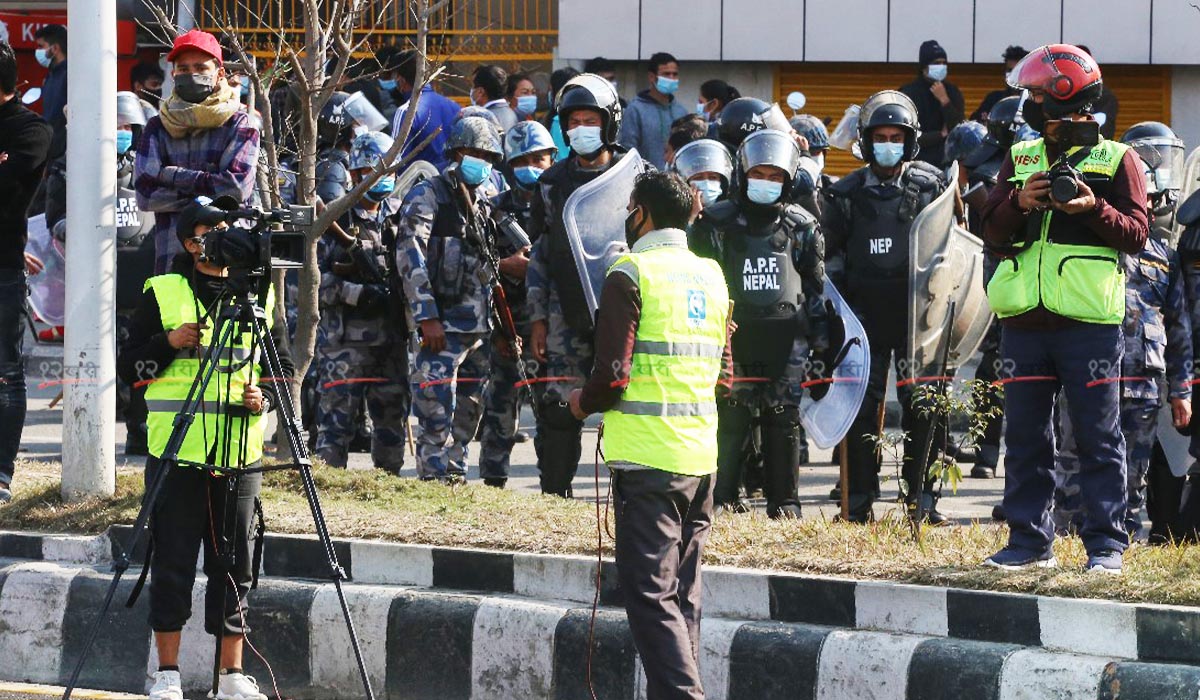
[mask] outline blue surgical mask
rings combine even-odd
[[[672,95],[678,90],[679,84],[679,79],[673,79],[662,76],[657,76],[656,87],[659,92],[666,95]]]
[[[249,95],[249,84],[248,80],[245,80],[240,83],[240,92],[241,96],[245,97]]]
[[[545,169],[531,166],[522,166],[513,169],[514,176],[518,184],[527,188],[531,188],[537,183]]]
[[[464,155],[458,169],[461,179],[468,185],[473,187],[479,185],[491,175],[492,171],[492,165],[488,161],[472,156]]]
[[[367,192],[366,197],[374,202],[381,202],[389,197],[395,191],[395,179],[394,175],[386,175],[377,180],[373,186]]]
[[[948,66],[945,64],[930,64],[928,67],[928,77],[935,81],[942,81],[946,79],[948,71]]]
[[[905,144],[901,143],[872,143],[873,153],[875,162],[884,167],[893,167],[900,163],[903,157],[905,149]]]
[[[133,134],[131,131],[121,130],[116,131],[116,145],[117,153],[122,155],[129,151],[133,143]]]
[[[575,153],[586,156],[598,153],[604,145],[601,135],[601,129],[597,126],[578,126],[567,132],[571,148]]]
[[[703,203],[706,207],[711,205],[716,202],[723,193],[723,188],[721,182],[717,180],[698,180],[691,183],[699,192]]]
[[[779,201],[782,195],[783,187],[782,183],[756,178],[749,178],[747,182],[746,190],[748,199],[752,202],[765,205],[773,204]]]
[[[517,97],[517,101],[516,112],[523,117],[531,115],[535,113],[537,109],[538,99],[537,95],[523,95]]]
[[[394,79],[389,80],[381,79],[377,79],[378,84],[383,90],[390,91],[396,89],[397,85],[397,81]]]
[[[697,102],[696,114],[703,117],[707,117],[707,112],[706,110],[707,102],[703,101]]]
[[[51,59],[48,54],[48,50],[43,48],[39,48],[35,50],[35,57],[37,62],[43,67],[49,68],[51,64]]]

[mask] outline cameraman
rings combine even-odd
[[[1084,521],[1080,533],[1088,554],[1087,570],[1119,574],[1128,540],[1124,522],[1126,510],[1125,446],[1119,423],[1125,282],[1120,254],[1138,254],[1148,238],[1147,196],[1140,158],[1127,145],[1102,139],[1093,147],[1071,147],[1080,122],[1090,121],[1090,108],[1103,91],[1099,67],[1087,53],[1074,46],[1058,44],[1037,48],[1015,67],[1009,79],[1013,87],[1029,91],[1031,101],[1040,106],[1046,122],[1032,124],[1045,138],[1012,145],[982,214],[984,241],[1002,258],[988,288],[989,302],[1003,324],[1001,381],[1005,380],[1006,478],[1003,508],[1010,526],[1009,544],[984,562],[999,569],[1056,566],[1052,550],[1055,533],[1050,513],[1055,450],[1052,414],[1059,388],[1066,394],[1070,421],[1076,431]]]
[[[214,636],[223,624],[218,700],[266,700],[254,679],[242,673],[245,598],[253,580],[251,536],[262,478],[261,472],[238,476],[237,468],[257,466],[262,458],[265,416],[280,401],[270,382],[259,379],[265,366],[260,349],[255,364],[239,362],[249,352],[250,333],[234,334],[234,346],[222,353],[200,409],[179,450],[178,460],[230,468],[221,474],[189,466],[173,465],[160,492],[151,518],[150,615],[160,666],[149,694],[150,700],[182,700],[178,662],[181,631],[190,614],[198,548],[203,544],[208,582],[205,598],[205,630]],[[150,278],[130,325],[129,337],[118,356],[118,373],[126,382],[147,382],[148,434],[147,486],[154,481],[175,420],[199,371],[204,353],[222,332],[217,323],[222,311],[217,302],[225,287],[227,272],[206,259],[204,241],[214,228],[225,228],[225,212],[201,199],[180,211],[177,236],[184,251],[175,257],[170,273]],[[271,314],[266,314],[285,378],[290,379],[293,373],[284,324],[275,325]],[[263,303],[271,309],[273,293]]]

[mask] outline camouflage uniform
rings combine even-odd
[[[1192,323],[1185,308],[1184,281],[1178,254],[1159,240],[1151,238],[1138,256],[1125,256],[1126,285],[1126,310],[1123,325],[1125,343],[1122,364],[1121,428],[1126,441],[1127,501],[1126,529],[1135,534],[1142,529],[1141,510],[1145,502],[1147,476],[1154,446],[1158,412],[1162,406],[1160,390],[1165,382],[1169,398],[1191,399]],[[1062,531],[1077,528],[1083,521],[1078,459],[1066,411],[1060,410],[1059,422],[1063,429],[1062,443],[1055,475],[1055,526]]]
[[[508,477],[511,456],[517,430],[522,390],[516,385],[522,380],[516,359],[506,355],[495,342],[489,347],[491,377],[484,395],[483,424],[479,465],[481,477],[499,486]],[[503,277],[502,282],[515,325],[522,341],[523,355],[522,360],[529,375],[536,373],[528,371],[535,366],[531,353],[529,312],[527,307],[525,280]],[[515,190],[509,190],[492,200],[497,209],[510,213],[525,230],[529,230],[530,201]],[[517,248],[502,236],[497,239],[497,256],[502,259],[518,253]],[[538,445],[535,437],[535,451]]]
[[[350,162],[350,154],[342,148],[332,147],[319,152],[315,169],[316,187],[316,194],[325,202],[331,202],[340,197],[353,188],[353,181],[351,177],[349,166]]]
[[[375,467],[398,474],[403,465],[406,430],[411,399],[408,383],[407,333],[398,313],[397,289],[390,289],[388,303],[380,309],[364,309],[359,306],[371,292],[370,274],[357,269],[345,249],[328,234],[319,241],[318,254],[321,278],[319,290],[320,315],[316,364],[318,397],[316,453],[332,466],[345,467],[350,444],[358,431],[358,421],[364,406],[373,423],[371,452]],[[339,222],[346,231],[360,235],[367,250],[375,255],[379,271],[387,274],[389,251],[394,244],[395,231],[384,206],[373,212],[356,207]]]
[[[414,329],[422,320],[439,319],[445,329],[446,348],[437,354],[422,346],[415,358],[410,379],[414,386],[413,411],[422,429],[417,445],[419,475],[424,479],[466,476],[466,447],[478,422],[478,404],[483,390],[482,382],[458,382],[459,373],[486,376],[484,365],[491,320],[491,282],[478,247],[464,238],[468,220],[457,193],[459,182],[456,167],[452,166],[435,178],[421,183],[410,191],[402,207],[396,260]],[[492,239],[493,231],[489,216],[491,205],[484,197],[476,196],[476,224],[484,237]]]

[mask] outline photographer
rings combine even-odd
[[[182,464],[172,466],[157,500],[151,521],[150,624],[154,632],[160,666],[149,694],[150,700],[182,700],[178,663],[181,630],[189,617],[198,549],[203,544],[208,582],[205,598],[205,630],[215,636],[223,624],[218,700],[265,700],[254,679],[242,673],[245,597],[253,581],[251,535],[262,478],[261,473],[237,475],[238,468],[257,466],[262,457],[266,413],[280,402],[270,382],[259,379],[265,364],[261,351],[247,364],[251,334],[234,332],[234,345],[222,353],[194,423],[189,428],[178,454],[180,462],[204,463],[229,469],[222,474]],[[118,356],[118,373],[126,382],[147,382],[148,434],[147,486],[153,482],[179,412],[201,367],[201,358],[223,332],[219,327],[228,272],[212,263],[205,253],[205,239],[227,213],[200,199],[179,212],[178,241],[185,251],[175,256],[170,273],[151,278],[131,322],[129,337]],[[273,315],[266,314],[285,379],[293,373],[284,324],[273,325]],[[265,309],[272,307],[273,293],[266,294]]]
[[[1052,550],[1055,534],[1050,513],[1055,449],[1052,415],[1056,396],[1062,389],[1067,399],[1070,420],[1076,431],[1084,521],[1080,533],[1088,554],[1087,570],[1120,574],[1128,537],[1125,528],[1126,503],[1125,446],[1120,427],[1120,373],[1123,347],[1122,324],[1125,312],[1125,281],[1121,254],[1136,255],[1148,239],[1147,195],[1141,160],[1127,145],[1101,139],[1088,113],[1103,90],[1099,66],[1076,46],[1057,44],[1037,48],[1015,67],[1009,82],[1028,92],[1047,120],[1033,125],[1045,138],[1013,145],[982,212],[983,232],[988,248],[1002,257],[988,288],[989,303],[1003,324],[1001,381],[1005,381],[1006,469],[1003,508],[1011,529],[1008,545],[984,562],[1001,569],[1056,566]]]

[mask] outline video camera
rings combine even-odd
[[[216,226],[224,221],[230,227],[223,229],[214,228],[205,235],[203,260],[234,272],[245,272],[253,276],[265,275],[273,269],[303,268],[306,246],[306,232],[314,224],[315,210],[314,206],[292,205],[286,208],[267,210],[222,207],[219,200],[212,205],[201,207],[195,214],[192,225]]]

